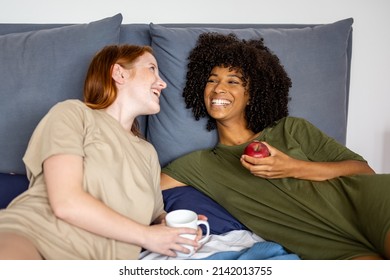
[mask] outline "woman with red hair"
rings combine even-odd
[[[196,230],[185,228],[169,228],[162,222],[165,215],[160,187],[160,167],[156,152],[152,145],[142,138],[136,118],[142,115],[156,114],[160,111],[159,97],[166,84],[159,76],[158,65],[149,46],[117,45],[104,47],[93,59],[87,72],[84,89],[84,102],[77,100],[68,100],[55,105],[41,121],[32,136],[24,158],[30,183],[29,189],[18,197],[4,210],[0,211],[0,259],[137,259],[142,248],[170,256],[176,256],[175,251],[189,252],[182,244],[197,246],[197,242],[180,236],[181,233],[194,234]]]

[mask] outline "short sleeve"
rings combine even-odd
[[[194,180],[203,182],[202,169],[201,164],[202,156],[205,150],[200,150],[198,151],[192,152],[188,154],[178,158],[170,163],[165,167],[163,168],[162,172],[170,176],[180,182],[191,186]]]
[[[49,157],[56,154],[72,154],[84,156],[83,147],[83,141],[85,133],[85,108],[83,108],[84,104],[79,101],[64,101],[54,106],[40,122],[34,131],[29,143],[25,154],[23,160],[26,166],[28,176],[36,176],[43,171],[42,170],[43,162]]]
[[[300,118],[286,118],[286,125],[292,138],[296,140],[309,160],[314,161],[331,161],[354,160],[364,161],[363,157],[354,152],[327,135],[308,121]]]

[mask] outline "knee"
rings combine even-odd
[[[32,241],[25,237],[14,233],[0,233],[0,259],[7,260],[17,260],[15,259],[25,260],[42,259],[42,257]]]

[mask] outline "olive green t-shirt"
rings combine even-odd
[[[252,231],[267,240],[271,240],[282,244],[286,249],[298,254],[303,259],[344,259],[363,254],[369,254],[377,247],[383,248],[384,228],[389,229],[390,212],[384,208],[390,208],[390,175],[378,176],[357,176],[345,177],[319,182],[289,178],[267,180],[253,175],[241,165],[240,158],[247,143],[235,146],[229,146],[218,144],[214,148],[193,152],[178,159],[167,165],[162,172],[185,184],[194,186],[215,200]],[[362,157],[336,142],[308,122],[300,118],[286,117],[277,122],[274,126],[265,129],[257,139],[266,142],[294,158],[310,161],[338,161],[350,159],[364,161]],[[368,200],[382,199],[382,196],[388,196],[380,207],[366,209]],[[361,226],[375,228],[375,237],[367,238],[361,230]],[[369,220],[371,215],[376,215],[380,210],[384,215],[379,225]],[[374,246],[372,239],[376,239]]]

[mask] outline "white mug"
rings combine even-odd
[[[178,209],[180,210],[176,210],[169,212],[166,216],[166,222],[169,227],[176,227],[174,228],[182,227],[186,227],[196,229],[201,225],[204,225],[206,228],[206,234],[199,242],[201,244],[207,240],[210,234],[210,230],[209,223],[203,220],[198,220],[198,215],[194,212],[190,210],[182,209]],[[190,253],[186,254],[181,252],[176,252],[178,257],[182,258],[189,257],[195,253],[193,246],[183,244],[183,246],[189,249]],[[190,234],[183,234],[181,236],[194,240],[196,237],[196,235]]]

